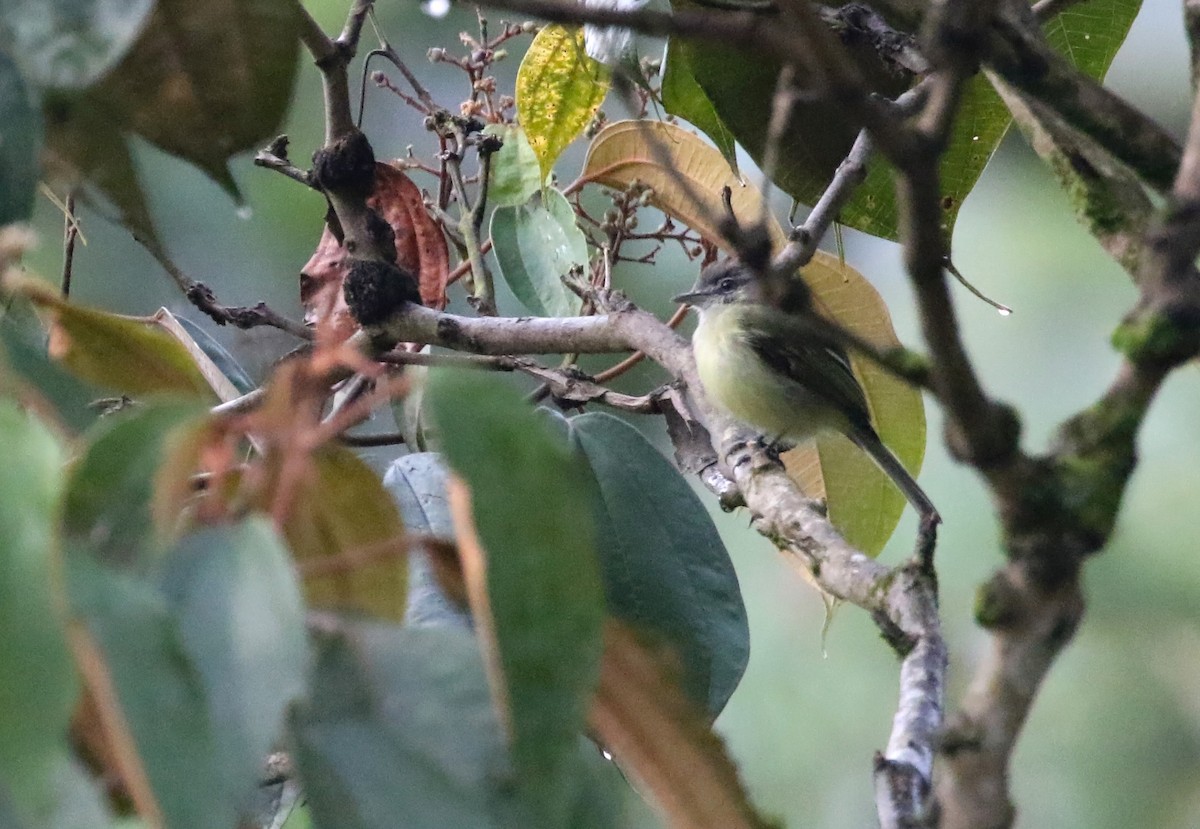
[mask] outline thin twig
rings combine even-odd
[[[492,356],[449,353],[439,353],[435,354],[397,350],[393,350],[377,356],[378,361],[394,365],[410,365],[430,367],[447,367],[475,369],[493,371],[514,371],[515,366],[512,360],[505,356]]]
[[[372,11],[371,22],[380,43],[380,49],[376,51],[383,56],[398,69],[415,92],[418,99],[424,106],[428,115],[439,109],[439,108],[429,91],[423,85],[400,57],[398,53],[384,35],[378,26]]]
[[[258,151],[254,160],[255,165],[281,173],[289,178],[310,188],[319,190],[310,173],[293,165],[288,157],[288,149],[289,139],[285,134],[274,139],[268,147]]]
[[[290,319],[276,312],[262,301],[251,307],[239,306],[227,306],[220,303],[209,286],[202,282],[189,280],[191,284],[184,291],[186,297],[195,307],[203,312],[219,325],[232,324],[241,329],[249,329],[261,326],[268,326],[276,328],[303,340],[310,341],[314,339],[314,331],[302,323]]]
[[[406,440],[404,435],[398,432],[366,435],[356,435],[342,434],[337,437],[338,442],[346,446],[356,448],[371,448],[404,444]]]
[[[76,241],[79,231],[78,219],[75,212],[76,196],[73,189],[66,194],[64,208],[64,247],[63,264],[61,280],[61,292],[64,298],[69,298],[73,272],[73,263]]]

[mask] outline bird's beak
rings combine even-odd
[[[682,304],[695,304],[696,301],[705,297],[708,293],[694,290],[686,292],[673,297],[672,301]]]

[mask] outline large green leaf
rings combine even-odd
[[[683,118],[699,129],[711,139],[732,168],[737,172],[736,143],[733,133],[726,127],[708,95],[696,80],[691,68],[689,55],[692,50],[686,42],[674,39],[668,45],[665,65],[663,69],[661,93],[664,108],[667,113]]]
[[[57,185],[80,190],[89,201],[99,206],[107,202],[117,210],[112,217],[139,239],[161,250],[161,246],[129,147],[119,125],[112,117],[105,105],[89,96],[48,95],[44,108],[46,134],[42,165],[48,178]]]
[[[587,55],[582,30],[550,25],[543,28],[534,39],[520,65],[516,81],[516,105],[519,121],[540,164],[543,179],[548,175],[560,153],[581,133],[597,112],[609,89],[611,70]]]
[[[733,211],[745,223],[761,216],[762,198],[756,188],[741,183],[717,150],[693,134],[672,125],[647,122],[618,122],[606,128],[594,140],[584,165],[584,177],[623,190],[635,179],[652,187],[651,204],[728,249],[728,242],[720,234],[718,222],[724,208],[719,201],[723,187],[731,187]],[[869,554],[877,554],[891,534],[904,507],[904,499],[884,473],[840,435],[830,433],[785,455],[788,472],[809,497],[826,498],[832,520],[851,542]],[[821,312],[873,344],[884,348],[898,345],[887,308],[878,293],[862,275],[832,256],[819,251],[802,273]],[[869,361],[851,354],[854,371],[864,389],[875,428],[889,448],[914,474],[920,467],[925,447],[925,420],[922,398],[917,391]],[[783,246],[786,237],[774,217],[765,219],[774,247]]]
[[[154,501],[159,492],[163,461],[177,438],[187,438],[186,424],[197,423],[204,415],[204,409],[189,404],[159,404],[138,407],[129,412],[105,418],[89,433],[86,450],[70,470],[65,497],[63,524],[66,537],[87,545],[94,555],[110,565],[145,573],[157,566],[173,526],[156,526]],[[190,470],[164,470],[169,474],[186,473]]]
[[[664,87],[664,102],[669,89],[680,89],[688,93],[666,107],[703,130],[729,159],[729,132],[758,164],[763,164],[781,63],[765,55],[725,45],[677,40],[670,43]],[[846,109],[834,103],[800,95],[794,102],[776,154],[773,179],[777,186],[804,204],[813,204],[850,148],[861,125],[847,118]],[[871,89],[892,98],[904,90],[911,77],[884,63],[864,39],[844,40],[846,51]],[[813,83],[802,69],[796,70],[795,85],[802,90]],[[696,0],[673,0],[674,8],[687,8],[697,5]],[[675,111],[682,100],[690,102]],[[705,103],[713,109],[709,115]]]
[[[38,157],[42,140],[42,120],[32,93],[13,59],[0,48],[0,226],[14,222],[27,220],[31,215],[38,176]]]
[[[550,826],[563,825],[571,808],[566,783],[572,776],[577,741],[599,670],[603,597],[594,543],[595,533],[586,474],[563,439],[526,405],[518,391],[497,377],[473,373],[446,371],[431,373],[426,401],[440,434],[447,463],[470,487],[475,530],[486,555],[486,584],[490,626],[475,616],[494,641],[487,643],[498,660],[501,699],[507,708],[514,760],[527,796]]]
[[[66,732],[78,690],[75,672],[66,646],[55,564],[57,555],[56,526],[62,483],[63,454],[54,438],[41,423],[7,399],[0,399],[0,455],[5,459],[0,474],[0,706],[0,776],[14,807],[35,827],[53,813],[56,799],[55,774],[66,756]]]
[[[1141,0],[1090,0],[1069,6],[1046,24],[1044,30],[1047,40],[1068,58],[1074,66],[1095,79],[1103,79],[1129,31],[1142,6]]]
[[[587,265],[587,246],[585,237],[576,224],[575,213],[566,198],[557,190],[546,188],[526,203],[518,206],[497,208],[493,213],[490,228],[494,254],[503,276],[515,295],[530,311],[540,316],[572,316],[579,312],[580,299],[568,290],[562,280],[573,267],[581,268]]]
[[[125,140],[132,133],[201,168],[234,197],[240,194],[226,164],[233,155],[249,150],[277,134],[290,102],[299,50],[297,7],[288,0],[220,0],[198,4],[188,0],[159,0],[135,43],[111,71],[78,95],[57,95],[46,104],[48,169],[69,186],[90,185],[119,208],[121,222],[151,246],[158,256],[166,256],[154,230]]]
[[[948,146],[940,164],[944,229],[950,235],[963,202],[972,190],[1008,129],[1012,120],[1008,108],[982,74],[968,81]],[[1140,8],[1141,0],[1090,0],[1067,9],[1046,24],[1045,33],[1051,45],[1060,51],[1080,70],[1098,80],[1104,77]],[[871,164],[866,182],[858,188],[840,216],[842,223],[887,239],[898,239],[898,209],[895,199],[892,168],[879,158]],[[800,201],[811,204],[819,197],[824,184],[796,195]]]
[[[1011,119],[1006,108],[985,78],[979,74],[966,83],[953,130],[939,166],[943,231],[949,236],[952,232],[959,210],[1007,131]],[[856,190],[838,217],[847,226],[890,240],[898,240],[899,209],[895,198],[894,169],[877,155],[869,164],[867,178]],[[801,192],[792,194],[803,203],[814,204],[829,183],[825,181],[814,183]]]
[[[198,829],[227,829],[235,824],[241,804],[228,791],[223,771],[215,761],[219,744],[207,704],[204,679],[187,656],[167,600],[152,583],[105,567],[84,549],[76,547],[68,557],[67,575],[73,609],[98,647],[106,675],[116,693],[120,721],[127,727],[165,825]]]
[[[605,413],[589,413],[569,420],[572,442],[585,457],[597,487],[598,546],[609,612],[638,630],[660,636],[679,654],[684,668],[681,684],[689,694],[715,718],[734,691],[746,667],[750,648],[748,623],[736,575],[724,545],[702,502],[674,467],[633,426]]]
[[[663,95],[668,111],[690,120],[725,151],[728,129],[758,163],[762,162],[778,65],[734,50],[673,41],[669,50]],[[1008,110],[981,74],[968,82],[940,169],[944,229],[949,237],[961,208],[1012,122]],[[856,128],[823,105],[801,102],[784,133],[774,182],[801,203],[813,205],[828,185],[833,170],[849,148]],[[1140,0],[1090,0],[1070,7],[1046,24],[1046,37],[1081,70],[1097,79],[1103,78],[1141,5]],[[866,182],[857,188],[838,218],[846,225],[886,239],[897,240],[899,213],[895,198],[892,167],[878,157],[871,162]],[[904,77],[880,74],[878,62],[852,45],[848,49],[874,90],[891,97],[903,89]],[[690,92],[685,104],[667,102],[667,90],[677,86]],[[707,117],[705,101],[713,107],[715,119]],[[693,82],[699,87],[703,99],[690,90]]]
[[[123,127],[202,169],[235,196],[238,190],[225,164],[232,155],[252,148],[277,134],[290,101],[299,56],[298,17],[295,4],[286,0],[221,0],[199,3],[188,0],[159,0],[145,29],[121,64],[92,91]]]
[[[201,530],[184,537],[164,560],[162,581],[183,649],[199,675],[211,719],[216,766],[224,777],[226,791],[237,802],[245,802],[256,788],[263,762],[281,738],[285,709],[305,691],[308,663],[303,601],[288,553],[271,524],[261,517],[252,517],[235,524]]]
[[[293,751],[316,829],[367,829],[514,826],[501,818],[512,808],[511,773],[498,721],[493,711],[477,644],[469,634],[457,630],[411,629],[356,622],[319,637],[317,661],[309,704],[298,706],[290,724]]]
[[[0,37],[20,59],[29,79],[41,88],[83,88],[95,82],[123,56],[139,33],[154,5],[153,0],[0,0]]]

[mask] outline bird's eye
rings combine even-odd
[[[718,286],[721,291],[731,291],[735,286],[735,281],[731,278],[725,278],[720,281]]]

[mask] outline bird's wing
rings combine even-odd
[[[870,426],[870,415],[864,391],[853,373],[849,359],[842,349],[809,342],[795,320],[787,314],[766,306],[747,309],[748,317],[744,326],[746,343],[771,368],[787,379],[824,398],[841,411],[856,425]]]

